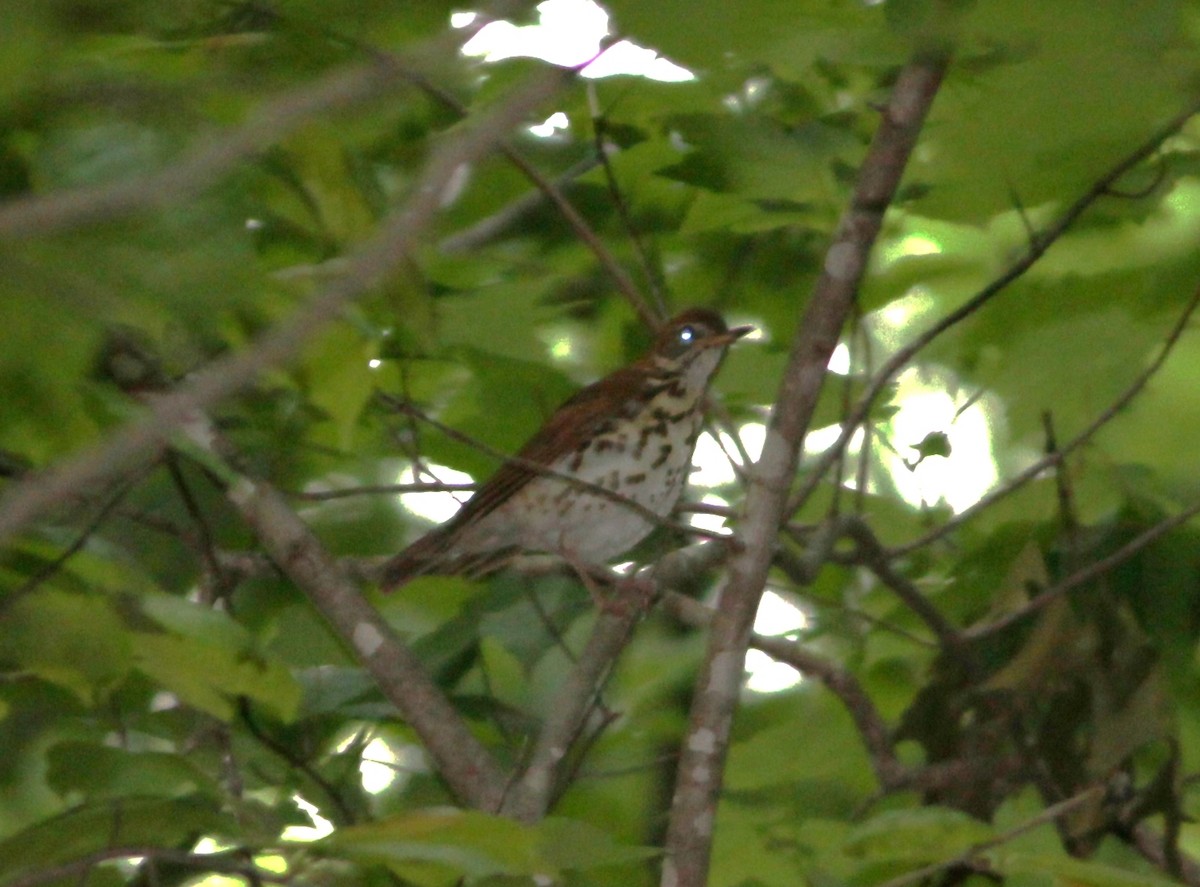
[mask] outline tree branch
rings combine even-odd
[[[1036,815],[993,839],[978,844],[952,858],[935,863],[884,882],[878,887],[903,887],[924,881],[931,876],[949,869],[973,865],[981,854],[988,850],[1002,845],[1045,824],[1055,821],[1078,809],[1094,803],[1104,795],[1104,786],[1092,786],[1059,803],[1046,808]]]
[[[870,253],[925,118],[940,85],[949,58],[941,52],[917,56],[900,73],[863,166],[850,207],[845,212],[824,261],[823,270],[795,336],[760,460],[753,468],[743,524],[744,551],[732,560],[729,578],[711,630],[706,658],[699,675],[680,761],[667,836],[662,883],[674,887],[699,887],[706,882],[716,805],[751,629],[787,504],[787,492],[794,476],[800,447],[814,412],[828,362],[850,310]]]
[[[201,871],[242,876],[269,883],[289,883],[290,877],[257,867],[249,860],[237,858],[230,853],[199,854],[153,846],[129,846],[108,848],[90,853],[75,860],[17,876],[5,882],[2,887],[38,887],[72,878],[84,880],[92,869],[105,862],[139,858],[182,866]]]
[[[244,123],[199,141],[173,163],[159,170],[105,184],[17,199],[0,205],[0,238],[27,238],[117,218],[133,213],[176,206],[232,169],[244,159],[259,152],[320,113],[345,108],[408,85],[397,66],[378,59],[372,63],[336,70],[319,80],[287,92],[259,108]]]
[[[767,654],[777,661],[790,665],[803,674],[819,681],[839,699],[853,720],[866,748],[877,779],[885,791],[911,783],[914,777],[896,756],[892,748],[891,731],[868,695],[855,676],[834,663],[807,650],[800,643],[781,637],[770,637],[753,633],[749,645]],[[698,601],[678,593],[668,593],[664,600],[666,608],[680,621],[693,626],[706,627],[712,622],[714,611]]]
[[[421,662],[398,637],[385,619],[363,596],[275,488],[237,471],[237,454],[205,416],[195,413],[183,430],[189,440],[218,462],[228,497],[282,571],[302,590],[338,636],[353,650],[385,696],[420,737],[452,792],[463,802],[483,811],[498,811],[509,780],[427,674]]]
[[[994,635],[1031,614],[1040,610],[1067,592],[1103,575],[1126,561],[1173,529],[1183,524],[1200,513],[1200,502],[1197,502],[1146,530],[1107,556],[1084,566],[1051,587],[1041,592],[1019,608],[995,620],[966,629],[963,633],[964,639],[975,641]]]
[[[601,608],[586,646],[571,672],[561,684],[548,710],[549,715],[538,736],[528,762],[506,801],[503,811],[522,821],[531,822],[541,818],[548,810],[572,744],[578,739],[598,693],[643,612],[639,606],[629,605],[612,612]],[[728,555],[729,547],[719,544],[699,544],[668,553],[644,575],[640,574],[633,581],[653,583],[657,591],[685,584],[723,561]],[[668,592],[667,599],[681,596]]]
[[[263,335],[252,347],[217,360],[176,391],[158,400],[146,416],[129,422],[106,439],[51,469],[31,474],[9,488],[0,500],[0,543],[74,494],[162,451],[172,430],[184,424],[193,414],[250,385],[263,370],[286,363],[327,324],[339,316],[348,303],[374,285],[416,246],[441,207],[444,194],[462,167],[476,161],[492,150],[510,129],[557,90],[571,74],[554,69],[540,71],[496,107],[465,128],[448,133],[423,171],[405,204],[385,218],[378,232],[348,258],[341,276],[319,290],[307,306]]]
[[[1200,304],[1200,286],[1191,297],[1165,340],[1158,354],[1109,407],[1102,412],[1082,431],[1066,443],[1049,452],[1005,483],[925,536],[892,550],[891,556],[903,555],[943,538],[963,523],[1017,490],[1047,469],[1061,463],[1066,456],[1088,442],[1107,424],[1123,411],[1143,389],[1164,364],[1185,331],[1191,318]]]
[[[1190,105],[1145,142],[1119,161],[1070,206],[1056,221],[1039,234],[1030,238],[1028,251],[1005,271],[957,309],[948,314],[890,357],[864,393],[856,409],[844,420],[841,433],[831,447],[822,454],[812,467],[808,480],[788,502],[789,513],[794,513],[808,500],[848,444],[858,426],[863,423],[876,399],[895,375],[929,344],[949,329],[979,310],[1032,267],[1058,239],[1062,237],[1095,201],[1111,193],[1117,181],[1139,163],[1149,157],[1165,141],[1200,111],[1200,101]]]

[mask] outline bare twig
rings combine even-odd
[[[443,195],[461,168],[485,155],[517,123],[561,86],[569,75],[557,70],[544,70],[491,111],[444,142],[434,154],[405,205],[386,218],[377,233],[347,259],[341,277],[320,289],[306,307],[269,331],[252,347],[217,360],[173,393],[157,401],[147,416],[131,421],[103,441],[53,468],[27,476],[10,487],[0,501],[0,543],[66,498],[162,450],[169,435],[199,409],[203,409],[250,385],[263,370],[288,362],[321,328],[339,316],[346,305],[384,277],[416,244],[441,207]]]
[[[1001,846],[1041,826],[1055,821],[1078,809],[1094,803],[1104,795],[1104,786],[1091,786],[1063,801],[1046,808],[1036,815],[990,840],[977,844],[952,858],[935,863],[885,882],[877,887],[903,887],[924,881],[931,876],[946,870],[975,865],[979,857],[988,850]]]
[[[931,629],[945,652],[950,655],[961,654],[961,637],[957,629],[929,602],[915,585],[895,569],[888,554],[865,521],[856,516],[844,518],[839,522],[841,534],[854,540],[856,547],[856,562],[867,568]]]
[[[535,188],[493,214],[472,225],[442,239],[438,244],[438,251],[446,255],[469,253],[477,250],[515,228],[523,221],[547,202],[546,193]],[[589,157],[573,165],[555,179],[551,185],[560,191],[596,166],[596,161]]]
[[[571,762],[571,745],[578,742],[599,692],[642,613],[640,608],[630,603],[614,611],[600,610],[587,644],[558,690],[526,765],[505,803],[504,811],[522,821],[535,821],[547,812],[556,788],[562,781],[563,768]],[[685,585],[725,560],[730,550],[727,545],[699,544],[675,551],[665,556],[649,570],[639,574],[634,581],[660,590]],[[582,749],[575,749],[575,761],[583,760]],[[668,591],[667,599],[680,596]]]
[[[1126,561],[1173,529],[1183,524],[1200,513],[1200,501],[1167,518],[1143,532],[1110,554],[1079,569],[1051,587],[1041,592],[1022,606],[993,621],[977,625],[964,630],[962,634],[964,639],[973,641],[990,636],[1005,629],[1029,615],[1040,610],[1067,592],[1103,575]]]
[[[800,643],[783,638],[752,634],[750,645],[779,661],[790,665],[803,674],[819,681],[839,699],[853,719],[866,748],[877,779],[884,791],[912,783],[913,775],[897,758],[892,747],[890,730],[872,701],[854,675],[803,647]],[[665,606],[677,618],[690,625],[708,626],[713,617],[713,610],[697,600],[669,591],[664,599]]]
[[[957,309],[946,315],[889,358],[862,397],[858,406],[846,420],[838,439],[813,465],[807,482],[799,488],[788,504],[789,512],[795,512],[808,500],[851,439],[858,425],[864,422],[877,398],[894,376],[922,350],[949,329],[976,312],[1031,268],[1057,240],[1064,235],[1095,201],[1109,194],[1121,177],[1155,152],[1164,141],[1176,132],[1200,110],[1200,101],[1189,106],[1128,155],[1124,157],[1102,176],[1049,226],[1030,240],[1028,252],[1012,263],[1010,267]]]
[[[815,410],[826,367],[850,310],[872,247],[946,67],[948,57],[938,51],[914,58],[900,73],[861,171],[852,202],[843,216],[824,260],[823,270],[798,329],[776,400],[762,455],[752,473],[742,531],[746,548],[731,561],[728,582],[712,625],[706,657],[698,678],[680,760],[667,835],[662,883],[674,887],[698,887],[706,883],[716,807],[752,624],[769,568],[778,530],[784,521],[787,493],[795,471],[800,447]]]
[[[320,789],[335,809],[337,818],[333,821],[338,825],[349,825],[354,823],[357,817],[335,786],[321,774],[319,770],[307,760],[298,756],[285,744],[277,740],[257,723],[246,697],[238,697],[238,713],[248,731],[259,743],[279,757],[289,768],[302,774]]]
[[[60,570],[68,561],[82,550],[89,540],[124,500],[139,478],[133,478],[122,483],[100,506],[89,522],[71,543],[51,561],[38,571],[19,587],[4,596],[0,611],[8,608],[18,599],[31,592]]]
[[[630,276],[587,222],[566,197],[559,186],[545,177],[507,140],[502,140],[496,147],[526,177],[557,210],[575,234],[593,253],[604,270],[637,313],[640,320],[651,330],[657,330],[662,324],[663,316],[650,308]],[[445,107],[464,117],[468,110],[457,98],[431,81],[421,73],[410,69],[409,76],[413,83]]]
[[[656,308],[660,317],[666,315],[666,306],[663,294],[663,283],[655,265],[651,261],[637,227],[634,223],[627,204],[621,191],[609,158],[609,149],[605,139],[606,120],[598,106],[594,83],[588,83],[588,96],[593,126],[595,155],[603,171],[609,194],[643,271]]]
[[[478,489],[479,484],[471,483],[417,482],[413,483],[381,484],[324,490],[309,490],[286,493],[290,498],[306,501],[327,501],[366,495],[397,495],[415,493],[450,492],[472,492]]]
[[[1005,483],[925,536],[892,550],[892,556],[902,555],[923,547],[947,535],[963,523],[1012,493],[1051,467],[1060,464],[1066,456],[1089,441],[1106,425],[1124,410],[1142,390],[1163,365],[1180,339],[1200,303],[1200,288],[1196,289],[1164,341],[1158,354],[1114,401],[1077,435],[1033,463]]]
[[[199,854],[153,846],[106,847],[68,862],[19,875],[3,883],[2,887],[38,887],[72,878],[82,878],[98,865],[106,862],[138,858],[162,862],[208,872],[254,877],[264,882],[286,884],[291,876],[260,868],[233,852]]]
[[[545,815],[558,783],[558,776],[573,744],[579,737],[599,691],[620,653],[624,648],[641,613],[638,607],[630,605],[618,608],[600,609],[586,646],[573,667],[558,687],[546,721],[538,735],[527,764],[501,810],[521,821],[533,823]]]
[[[613,610],[602,609],[598,615],[585,649],[573,662],[573,668],[559,689],[527,761],[506,799],[502,811],[522,821],[533,822],[545,815],[568,774],[567,768],[578,767],[584,758],[586,747],[598,734],[585,732],[588,719],[598,703],[599,693],[617,658],[627,643],[634,625],[643,614],[643,609],[630,603]],[[702,543],[671,552],[633,581],[648,588],[631,592],[637,594],[685,584],[727,559],[729,546]]]
[[[314,83],[308,83],[269,102],[253,113],[245,123],[198,142],[177,160],[162,169],[110,183],[14,200],[0,205],[0,238],[27,238],[112,219],[136,212],[180,205],[188,197],[226,173],[244,159],[262,150],[320,113],[347,107],[386,93],[406,84],[395,66],[379,61],[334,71]]]
[[[195,528],[196,546],[212,587],[201,586],[205,593],[211,596],[206,602],[212,604],[211,595],[212,591],[219,594],[224,587],[224,578],[216,554],[215,543],[206,518],[184,476],[179,463],[181,458],[175,452],[167,452],[165,463],[174,485]]]
[[[1139,823],[1133,829],[1132,844],[1145,859],[1163,871],[1181,879],[1189,887],[1200,887],[1200,863],[1195,858],[1179,853],[1178,865],[1173,867],[1170,859],[1171,855],[1166,839],[1145,823]]]

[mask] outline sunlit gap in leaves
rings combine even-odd
[[[321,815],[318,807],[300,795],[296,794],[291,797],[296,804],[309,818],[312,824],[308,826],[287,826],[282,833],[281,838],[286,841],[301,843],[306,843],[320,840],[333,832],[334,828],[332,822]]]
[[[727,507],[731,504],[712,490],[732,484],[738,479],[730,459],[739,460],[739,449],[731,436],[722,431],[717,438],[706,432],[700,436],[696,446],[690,483],[694,491],[710,490],[699,497],[699,503]],[[808,619],[802,610],[784,597],[768,589],[763,596],[756,616],[755,632],[762,635],[776,636],[797,632],[807,625]],[[760,693],[774,693],[794,687],[802,678],[795,669],[757,651],[749,651],[745,663],[746,685],[750,690]],[[752,460],[759,459],[766,437],[766,426],[761,423],[745,423],[736,430],[747,456]],[[714,532],[730,533],[725,517],[715,514],[696,513],[689,515],[689,524]]]
[[[285,875],[288,870],[287,860],[279,854],[269,853],[253,857],[253,864],[259,869],[277,875]],[[195,887],[244,887],[246,881],[242,878],[216,874],[212,874],[190,882]],[[210,837],[200,838],[191,851],[194,855],[208,855],[228,852],[235,849],[234,845],[224,843]],[[140,858],[135,865],[141,865]]]
[[[402,493],[399,497],[401,507],[413,515],[423,518],[433,523],[440,524],[451,518],[459,509],[469,496],[469,492],[432,491]],[[407,467],[401,471],[396,480],[397,484],[412,484],[418,482],[433,482],[447,484],[469,484],[474,480],[469,474],[444,466],[426,462],[424,466],[426,470],[419,478],[411,467]]]
[[[977,396],[977,392],[959,389],[951,373],[938,369],[910,367],[895,377],[894,415],[873,433],[874,454],[887,474],[887,481],[903,501],[917,508],[944,504],[957,513],[973,505],[999,481],[992,448],[994,405],[990,398]],[[911,336],[912,327],[936,309],[935,300],[918,286],[872,314],[867,321],[872,333],[887,352],[899,347]],[[805,453],[811,458],[827,450],[841,435],[840,424],[814,429],[805,440]],[[835,350],[828,367],[831,374],[843,376],[851,371],[851,353],[844,343]],[[938,252],[937,244],[914,235],[903,239],[908,255]],[[862,451],[864,433],[857,429],[847,446],[848,464],[853,464]],[[868,492],[880,492],[881,485],[876,478],[870,481]],[[856,489],[854,476],[846,477],[845,486]],[[883,361],[885,355],[875,355],[876,367]],[[878,435],[887,437],[881,445]]]
[[[619,40],[601,52],[601,43],[609,33],[609,15],[592,0],[546,0],[538,5],[539,21],[537,25],[519,26],[504,20],[493,21],[483,27],[463,48],[463,54],[493,61],[516,57],[538,58],[556,65],[575,66],[595,59],[580,72],[583,77],[594,79],[622,74],[639,76],[665,82],[682,82],[695,78],[690,71],[663,58],[654,51],[625,40]],[[461,12],[451,16],[451,26],[462,28],[475,21],[475,13]]]
[[[898,374],[894,402],[897,410],[885,427],[891,447],[880,449],[882,461],[897,492],[909,504],[920,507],[944,503],[957,513],[976,503],[999,479],[992,448],[993,401],[971,390],[960,390],[955,378],[947,371],[913,366]],[[923,323],[936,309],[936,301],[920,286],[873,313],[869,321],[873,332],[889,352],[910,338],[914,324]],[[939,253],[938,244],[914,234],[899,241],[909,255]]]
[[[359,771],[362,788],[368,794],[374,795],[407,782],[412,773],[426,770],[422,751],[418,746],[407,744],[394,744],[379,736],[374,736],[362,746],[359,756]],[[356,729],[335,748],[340,754],[352,749],[361,739]]]

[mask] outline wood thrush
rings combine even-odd
[[[690,309],[675,317],[660,331],[648,355],[588,386],[566,401],[516,455],[487,480],[448,522],[423,536],[384,565],[382,587],[392,589],[419,575],[433,573],[482,573],[501,565],[512,553],[531,552],[558,554],[575,564],[598,566],[627,551],[648,535],[673,509],[687,483],[693,451],[701,427],[704,395],[728,347],[753,327],[728,328],[719,314],[707,309]]]

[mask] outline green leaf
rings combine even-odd
[[[332,854],[355,860],[384,864],[399,877],[415,877],[422,880],[433,872],[440,872],[442,877],[553,874],[539,858],[537,832],[506,818],[473,811],[432,810],[412,812],[338,830],[320,843],[320,847]]]
[[[126,846],[132,847],[173,846],[193,841],[200,835],[222,836],[236,833],[236,824],[210,800],[191,796],[177,799],[143,798],[126,798],[116,803],[109,801],[85,805],[63,814],[46,818],[0,841],[0,876],[6,882],[18,876],[77,859],[108,848]]]
[[[950,858],[994,837],[994,830],[988,825],[960,811],[938,807],[925,807],[916,809],[884,811],[850,830],[844,846],[848,854],[875,861],[890,861],[919,865]]]
[[[915,467],[928,458],[937,456],[942,457],[948,457],[951,453],[950,439],[946,433],[941,431],[935,431],[927,434],[920,442],[909,447],[917,452],[918,457],[915,462],[909,463],[911,467]]]
[[[660,855],[661,851],[656,848],[623,845],[615,840],[612,835],[585,822],[559,817],[548,817],[537,824],[539,853],[557,869],[575,871],[640,862]]]
[[[1075,859],[1062,854],[1034,853],[999,848],[987,852],[986,857],[998,873],[1007,876],[1034,875],[1044,878],[1048,876],[1083,887],[1166,887],[1176,882],[1156,874],[1137,872],[1100,862]]]
[[[77,791],[90,801],[118,798],[141,797],[185,798],[200,793],[218,798],[220,793],[214,781],[183,754],[150,751],[134,752],[84,741],[66,741],[53,746],[47,753],[47,782],[56,792],[68,797]]]
[[[135,638],[107,599],[93,595],[83,595],[44,589],[34,594],[25,595],[12,604],[0,619],[0,656],[17,663],[18,667],[72,692],[86,704],[93,704],[124,679],[135,660]]]
[[[238,696],[246,696],[271,710],[282,720],[292,720],[298,709],[301,695],[300,686],[282,664],[192,638],[177,635],[140,633],[133,638],[134,653],[139,670],[168,690],[178,695],[182,701],[228,722],[235,714],[234,702]]]
[[[501,356],[480,350],[463,348],[460,352],[462,363],[472,371],[471,380],[457,390],[440,418],[445,424],[505,455],[515,453],[569,395],[574,387],[560,372],[543,364]],[[495,471],[502,459],[457,440],[438,441],[430,435],[430,452],[436,460],[478,477],[485,477]]]
[[[346,324],[337,324],[307,352],[304,368],[312,404],[324,412],[332,422],[335,430],[333,441],[335,445],[349,451],[353,449],[359,429],[359,419],[374,390],[375,379],[369,362],[376,357],[376,349],[359,331]]]

